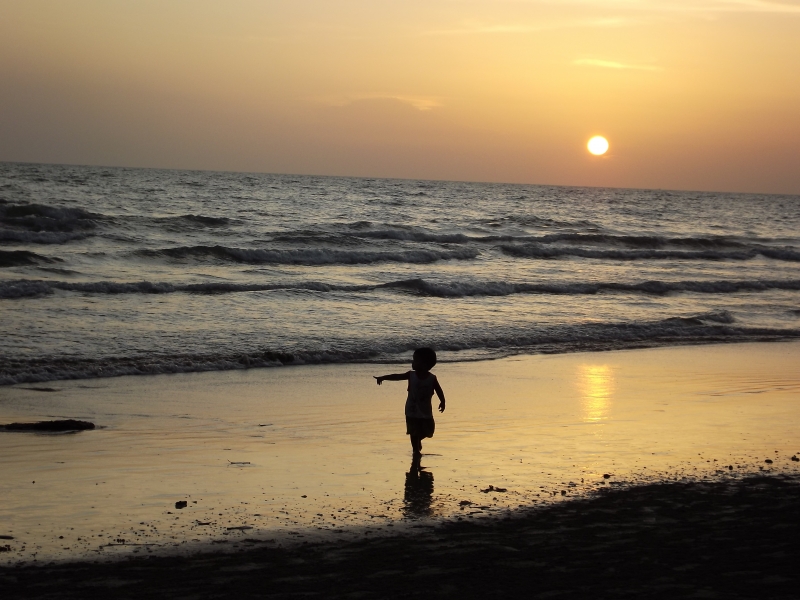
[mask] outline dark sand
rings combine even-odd
[[[292,598],[296,597],[363,598],[445,597],[460,598],[510,597],[555,598],[800,598],[800,478],[772,474],[710,481],[668,482],[605,491],[536,509],[523,509],[475,522],[454,522],[428,526],[422,520],[416,534],[351,541],[297,544],[279,548],[261,542],[233,553],[199,553],[194,556],[129,558],[107,563],[85,562],[0,568],[2,598]]]

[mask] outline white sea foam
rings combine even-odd
[[[430,340],[437,350],[448,353],[446,360],[465,360],[458,354],[473,350],[482,350],[482,358],[499,357],[523,353],[561,353],[649,347],[664,345],[759,341],[774,341],[800,338],[800,329],[782,330],[733,326],[734,317],[726,311],[716,311],[685,317],[672,317],[655,322],[586,323],[570,326],[532,327],[525,331],[466,332],[461,336]],[[416,346],[412,341],[384,341],[365,348],[317,349],[310,348],[291,351],[249,350],[191,354],[113,356],[98,358],[84,358],[49,356],[32,359],[0,355],[0,385],[41,382],[64,379],[86,379],[132,375],[196,372],[311,364],[397,362]]]

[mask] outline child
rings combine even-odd
[[[422,439],[433,437],[435,427],[431,402],[434,391],[440,400],[439,411],[444,413],[445,407],[445,397],[436,377],[430,371],[436,363],[437,359],[435,351],[430,348],[419,348],[413,353],[412,370],[401,374],[392,374],[378,377],[374,377],[379,386],[385,380],[395,381],[408,380],[408,395],[405,407],[407,433],[410,437],[414,455],[421,455]]]

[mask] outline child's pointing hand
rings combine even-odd
[[[377,384],[380,385],[381,385],[383,381],[383,377],[373,376],[376,381]]]

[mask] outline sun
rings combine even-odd
[[[593,136],[588,142],[587,146],[590,153],[597,156],[602,155],[606,153],[609,147],[609,143],[604,137],[600,136]]]

